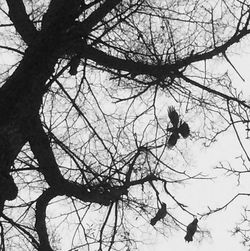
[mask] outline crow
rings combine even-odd
[[[157,222],[158,221],[162,219],[166,216],[167,212],[166,208],[166,204],[164,203],[163,203],[162,202],[161,207],[156,214],[156,216],[155,217],[151,219],[150,223],[153,227]]]
[[[174,147],[177,142],[177,141],[180,137],[179,135],[180,133],[183,138],[187,138],[190,134],[190,130],[189,127],[187,123],[179,119],[179,115],[178,114],[173,106],[170,106],[168,110],[168,115],[170,119],[170,121],[173,126],[169,128],[167,128],[167,131],[171,132],[171,134],[168,140],[167,145],[170,147]]]
[[[193,236],[195,233],[197,229],[197,225],[198,221],[196,218],[187,226],[186,236],[184,237],[185,241],[189,242],[192,241],[193,241]]]

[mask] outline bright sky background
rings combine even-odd
[[[199,242],[199,238],[194,238],[194,242],[186,243],[184,240],[185,233],[181,231],[173,231],[169,238],[162,237],[159,233],[156,233],[153,227],[148,224],[147,230],[152,231],[152,236],[155,236],[153,244],[139,245],[139,251],[221,251],[245,251],[250,249],[240,244],[240,239],[232,236],[229,231],[233,229],[234,223],[239,221],[241,217],[241,207],[244,205],[250,205],[250,197],[243,197],[236,200],[226,209],[206,218],[204,218],[198,222],[198,226],[202,229],[210,230],[213,238],[207,238]],[[241,181],[241,185],[237,187],[237,180],[232,177],[224,177],[221,172],[213,172],[221,175],[214,181],[195,181],[184,187],[179,187],[174,193],[175,197],[180,201],[192,207],[192,211],[199,213],[207,212],[207,205],[214,209],[224,204],[239,192],[250,192],[250,174],[245,176]],[[190,168],[196,169],[198,171],[211,172],[211,169],[217,165],[221,161],[227,161],[234,162],[236,157],[240,155],[241,151],[240,147],[233,132],[226,135],[222,135],[217,143],[212,147],[202,151],[197,147],[192,154],[196,157]],[[245,84],[239,78],[235,75],[235,81],[244,91],[244,96],[250,100],[250,53],[244,52],[244,55],[233,57],[229,56],[233,64],[245,79]],[[191,222],[193,218],[189,217],[185,223],[187,224]],[[8,58],[4,57],[4,63],[8,63]],[[230,65],[226,65],[229,70],[233,72]],[[250,139],[245,143],[250,145]],[[147,235],[142,235],[143,240]],[[236,166],[240,162],[235,162]]]
[[[168,238],[163,237],[159,234],[156,234],[155,243],[140,246],[140,251],[167,251],[220,251],[224,250],[231,251],[245,251],[250,249],[240,244],[241,239],[234,236],[229,232],[235,227],[235,223],[241,220],[242,206],[246,205],[250,205],[250,197],[242,197],[235,200],[228,208],[199,221],[198,225],[201,229],[210,231],[212,238],[206,238],[199,242],[200,238],[194,238],[194,242],[185,243],[184,238],[185,233],[180,231],[178,232],[173,231],[172,235]],[[239,192],[250,192],[250,173],[243,176],[241,180],[241,184],[237,187],[237,179],[234,177],[226,177],[219,171],[214,171],[213,173],[220,176],[213,181],[198,181],[174,191],[174,195],[180,202],[184,202],[193,208],[191,209],[200,213],[207,212],[207,205],[214,209],[221,206],[227,202],[235,195]],[[240,165],[240,162],[234,159],[242,153],[241,149],[233,131],[221,136],[218,141],[213,147],[200,151],[199,147],[193,151],[193,155],[196,156],[193,164],[191,168],[197,169],[197,171],[210,171],[221,161],[228,161],[235,166]],[[235,80],[238,86],[243,90],[243,94],[246,100],[250,100],[250,73],[249,69],[250,63],[250,54],[245,49],[243,55],[233,57],[229,57],[234,65],[246,81],[245,83],[235,76]],[[250,140],[245,140],[246,145],[250,146]],[[191,218],[185,222],[187,224],[191,222]],[[154,236],[155,232],[152,227],[152,235]],[[230,73],[232,69],[228,66]]]
[[[177,186],[175,190],[171,190],[176,199],[187,205],[192,212],[203,213],[208,212],[208,206],[212,209],[222,206],[227,202],[235,195],[240,192],[250,192],[250,173],[242,177],[240,186],[237,186],[237,179],[233,176],[227,177],[220,171],[213,170],[220,161],[224,162],[228,161],[234,166],[238,166],[242,163],[235,158],[243,153],[232,129],[228,132],[221,135],[213,146],[202,150],[199,145],[194,144],[194,149],[188,149],[194,158],[189,169],[197,173],[201,171],[217,177],[214,181],[209,180],[207,181],[202,180],[192,181],[188,184],[184,186]],[[173,231],[167,238],[156,232],[153,227],[149,224],[144,225],[145,229],[139,230],[137,238],[146,243],[144,244],[138,244],[138,250],[143,251],[221,251],[225,250],[230,251],[245,251],[250,249],[240,244],[241,239],[234,236],[229,232],[235,227],[235,223],[241,220],[242,206],[246,205],[250,205],[250,196],[239,198],[229,205],[227,210],[223,210],[206,218],[202,218],[198,223],[200,230],[209,230],[211,234],[212,238],[206,237],[201,240],[199,234],[196,234],[193,242],[187,243],[184,240],[185,233],[182,231]],[[250,74],[249,70],[250,60],[250,53],[245,52],[241,56],[229,57],[234,65],[245,79],[245,83],[240,80],[233,71],[230,65],[222,66],[227,68],[235,77],[235,84],[244,91],[244,97],[250,101]],[[70,244],[65,237],[62,241],[65,251],[69,248]],[[184,223],[188,224],[194,219],[190,216],[186,215],[186,220]],[[168,205],[168,198],[162,194],[161,197]],[[250,140],[245,140],[243,135],[244,144],[250,146]],[[155,227],[161,227],[161,224],[157,223]],[[88,250],[83,248],[78,251],[83,251]],[[70,235],[67,228],[66,233]]]

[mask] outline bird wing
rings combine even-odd
[[[174,107],[172,106],[171,105],[168,109],[168,115],[170,119],[170,120],[174,127],[177,127],[179,122],[179,116]]]
[[[190,134],[190,129],[187,123],[186,122],[182,122],[181,120],[181,125],[179,126],[178,131],[182,136],[183,138],[187,138]]]
[[[169,138],[167,144],[169,148],[170,146],[170,148],[176,145],[177,141],[179,138],[179,137],[178,133],[174,132],[174,134],[173,132]]]

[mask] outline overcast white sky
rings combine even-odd
[[[218,177],[213,181],[197,181],[178,188],[173,193],[178,200],[191,207],[192,212],[202,213],[207,212],[207,207],[214,209],[224,204],[239,192],[250,192],[250,174],[242,178],[240,186],[237,186],[237,180],[233,177],[225,177],[221,172],[212,170],[220,161],[228,161],[234,166],[240,165],[240,162],[234,159],[242,153],[238,142],[233,131],[229,132],[219,137],[218,142],[210,148],[201,151],[198,145],[193,149],[189,149],[194,157],[191,168],[194,172],[202,171]],[[242,206],[246,205],[250,205],[250,197],[238,198],[226,209],[206,218],[202,218],[198,223],[200,230],[210,230],[212,238],[205,238],[200,241],[199,234],[196,234],[193,242],[187,243],[184,240],[185,233],[181,231],[173,231],[171,235],[167,238],[156,232],[149,223],[145,230],[145,234],[138,233],[138,238],[145,241],[145,245],[141,244],[138,247],[139,251],[205,251],[220,251],[224,250],[231,251],[245,251],[250,249],[240,244],[240,239],[231,235],[230,231],[241,218]],[[243,55],[232,58],[230,58],[239,71],[246,80],[245,84],[235,75],[235,82],[237,86],[244,90],[244,94],[246,99],[250,100],[250,73],[248,67],[250,64],[250,53],[244,53]],[[147,231],[149,231],[150,237],[154,240],[149,244],[148,235]],[[191,216],[184,222],[187,224],[193,220]],[[244,143],[249,146],[248,149],[250,149],[250,140],[245,140]],[[228,64],[227,68],[232,72],[232,70]],[[68,242],[64,238],[62,242]],[[68,250],[66,247],[64,250]],[[168,204],[167,198],[166,203]]]
[[[173,232],[169,238],[162,237],[160,234],[156,234],[155,243],[140,246],[140,251],[163,251],[167,250],[172,251],[220,251],[224,250],[231,251],[245,251],[250,249],[240,244],[241,239],[234,236],[229,232],[235,227],[235,223],[241,220],[242,206],[250,205],[250,197],[242,197],[234,201],[228,208],[206,218],[202,218],[198,224],[201,229],[206,229],[211,231],[212,238],[206,238],[199,242],[200,238],[194,238],[194,242],[185,243],[184,238],[184,233],[180,231],[178,232]],[[242,177],[240,186],[237,186],[237,179],[233,177],[224,177],[221,172],[212,172],[220,176],[213,181],[199,181],[181,188],[175,191],[175,196],[182,202],[190,202],[186,204],[193,206],[192,209],[198,213],[207,212],[207,205],[214,209],[224,204],[239,192],[250,192],[250,173]],[[240,146],[236,139],[235,135],[232,131],[224,135],[220,136],[218,142],[211,148],[201,151],[198,148],[192,151],[196,158],[191,168],[210,172],[220,161],[229,161],[234,166],[239,166],[240,162],[234,159],[242,153]],[[250,55],[246,48],[241,56],[230,57],[232,62],[245,79],[245,83],[235,76],[235,84],[243,90],[243,94],[246,99],[250,101],[250,73],[249,69],[250,61]],[[250,140],[244,140],[245,144],[250,150]],[[152,227],[152,235],[154,236],[155,232]],[[231,72],[230,66],[228,66],[229,71]],[[189,221],[192,221],[191,216]]]
[[[227,209],[199,221],[198,225],[202,229],[207,229],[211,231],[212,238],[207,238],[199,242],[199,238],[194,238],[194,242],[188,243],[184,241],[185,232],[172,232],[172,235],[166,238],[156,233],[153,227],[149,225],[147,230],[152,231],[152,236],[155,236],[154,243],[138,246],[140,251],[193,251],[220,251],[224,250],[231,251],[245,251],[249,249],[240,245],[240,239],[232,236],[229,230],[234,227],[234,223],[240,220],[241,216],[241,207],[244,205],[250,205],[250,196],[238,199],[227,208]],[[237,181],[232,177],[226,177],[221,176],[213,182],[211,181],[198,181],[174,191],[175,197],[193,207],[191,208],[198,213],[206,212],[208,206],[214,208],[222,205],[239,192],[250,192],[250,177],[243,178],[240,186],[236,187]],[[230,134],[221,136],[218,142],[213,147],[200,152],[198,148],[192,151],[197,156],[191,168],[198,170],[209,171],[220,161],[228,161],[233,162],[235,158],[240,154],[240,148],[234,134]],[[244,54],[233,58],[229,56],[233,63],[245,79],[247,81],[244,83],[235,75],[235,81],[239,87],[243,89],[245,97],[250,99],[250,54],[245,52]],[[192,220],[191,216],[186,222],[187,224]],[[228,69],[232,70],[228,64]],[[240,163],[235,162],[235,166]],[[250,139],[248,143],[250,148]],[[141,238],[145,238],[146,235]]]

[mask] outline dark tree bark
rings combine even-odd
[[[76,199],[88,205],[92,203],[109,208],[107,216],[100,230],[99,248],[101,251],[105,237],[104,230],[108,225],[108,220],[115,204],[113,229],[110,236],[109,251],[114,245],[118,227],[118,216],[119,202],[134,207],[139,213],[146,212],[144,199],[138,202],[133,196],[129,197],[130,189],[138,186],[144,195],[144,185],[148,184],[160,204],[164,205],[152,219],[152,225],[171,214],[159,197],[158,187],[154,186],[157,181],[163,184],[165,193],[183,210],[191,214],[182,203],[178,202],[167,188],[167,184],[171,179],[162,176],[162,170],[156,170],[159,165],[172,172],[181,176],[180,180],[191,179],[185,172],[169,167],[162,159],[166,144],[162,140],[163,136],[142,144],[144,137],[139,141],[135,130],[136,120],[146,113],[147,108],[131,122],[116,127],[120,129],[128,126],[130,134],[126,142],[119,138],[123,131],[116,134],[117,143],[109,127],[110,138],[104,140],[98,133],[95,126],[91,123],[77,104],[77,95],[74,99],[58,79],[69,67],[71,75],[77,76],[81,63],[86,67],[108,72],[119,85],[129,86],[132,94],[128,98],[118,97],[117,102],[133,100],[153,90],[152,107],[156,113],[155,103],[159,90],[170,92],[175,89],[188,99],[193,98],[194,105],[197,100],[203,105],[210,103],[192,93],[193,87],[228,103],[233,102],[243,109],[250,109],[249,105],[238,97],[228,92],[198,82],[187,69],[197,63],[204,62],[219,55],[224,55],[228,49],[250,33],[249,25],[250,13],[245,11],[239,19],[233,34],[205,48],[197,46],[197,50],[180,56],[177,48],[181,46],[181,40],[175,44],[173,32],[166,24],[170,46],[161,53],[157,51],[158,36],[154,37],[155,29],[160,22],[152,22],[154,15],[161,19],[162,15],[158,8],[154,8],[147,1],[95,0],[86,2],[82,0],[51,0],[47,10],[39,20],[37,29],[26,10],[24,0],[6,0],[9,11],[9,18],[25,45],[25,52],[14,72],[7,78],[0,91],[0,188],[6,187],[6,191],[0,194],[0,213],[4,219],[28,236],[33,246],[40,251],[53,250],[46,225],[46,210],[50,202],[59,195]],[[96,144],[97,152],[104,156],[105,161],[101,161],[92,153],[92,162],[88,163],[77,156],[74,151],[64,146],[46,126],[40,116],[43,100],[55,82],[63,94],[90,130],[89,137],[97,139],[100,145]],[[22,226],[14,223],[3,213],[6,201],[15,199],[18,193],[16,185],[12,177],[12,168],[17,157],[27,142],[38,164],[37,170],[47,187],[35,201],[35,222],[34,226],[37,236],[25,232]],[[80,162],[82,166],[77,166],[82,182],[77,179],[71,180],[70,172],[62,172],[52,148],[52,141],[57,143],[76,163]],[[144,15],[146,11],[150,21],[148,35],[152,36],[150,40],[140,32],[140,27],[135,23],[136,18],[128,19],[136,12]],[[189,134],[189,125],[178,120],[171,132],[175,131],[174,146],[180,133],[185,139]],[[123,30],[123,24],[136,31],[137,37],[128,42],[118,38],[128,30]],[[155,116],[157,130],[163,130],[166,137],[167,129],[162,127],[156,115]],[[80,87],[83,81],[88,87],[88,93],[92,93],[91,84],[82,76]],[[98,106],[106,124],[108,118],[100,107]],[[124,144],[124,149],[119,151],[118,144]],[[119,26],[120,32],[110,33]],[[132,140],[136,141],[134,150],[132,146]],[[157,153],[157,149],[163,149],[161,154]],[[139,90],[135,95],[132,89]],[[179,224],[175,217],[170,218]],[[128,43],[132,48],[125,48]],[[62,62],[63,67],[59,66],[58,62]],[[72,67],[73,59],[77,60]],[[112,147],[108,144],[113,140]],[[131,149],[125,155],[126,149]],[[183,46],[189,48],[191,44]],[[29,206],[34,205],[32,200]],[[140,205],[137,209],[135,205]]]

